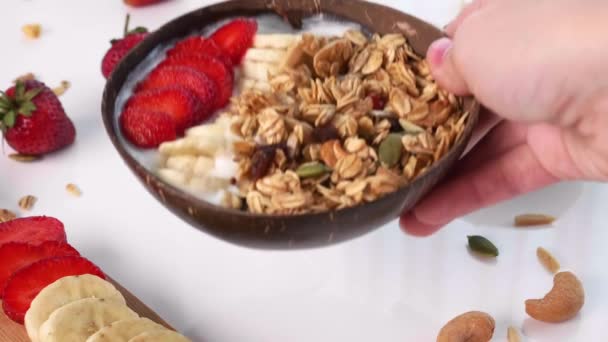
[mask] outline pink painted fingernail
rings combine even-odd
[[[432,43],[429,48],[427,56],[430,63],[435,66],[441,66],[443,63],[447,54],[452,47],[453,43],[451,39],[445,37],[439,39]]]

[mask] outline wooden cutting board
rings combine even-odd
[[[128,306],[142,317],[148,318],[172,330],[175,330],[157,314],[147,306],[134,295],[112,279],[108,280],[122,293],[126,300]],[[26,333],[24,326],[14,322],[7,317],[0,308],[0,342],[31,342]],[[0,307],[2,302],[0,300]]]

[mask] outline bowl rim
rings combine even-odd
[[[143,49],[146,53],[135,64],[133,68],[137,67],[156,46],[147,46],[172,27],[201,11],[207,11],[219,14],[217,19],[200,25],[199,31],[214,23],[236,15],[228,13],[235,10],[224,10],[225,6],[246,4],[252,6],[242,9],[246,11],[255,11],[257,15],[264,14],[270,14],[281,15],[274,6],[275,0],[228,0],[194,9],[167,21],[158,28],[150,33],[142,42],[128,53],[117,65],[105,84],[102,99],[102,116],[106,132],[122,159],[132,171],[145,177],[145,183],[150,187],[154,184],[160,196],[164,201],[165,193],[182,201],[191,204],[189,208],[194,207],[212,211],[217,213],[252,219],[289,219],[304,217],[312,219],[316,217],[321,218],[340,212],[355,211],[388,196],[395,196],[418,183],[423,183],[426,176],[442,166],[442,162],[455,153],[457,144],[461,143],[473,129],[477,121],[480,108],[479,102],[473,96],[459,96],[465,103],[469,102],[469,115],[463,132],[446,154],[436,161],[421,175],[391,193],[386,194],[372,202],[364,202],[340,209],[333,209],[320,212],[289,214],[262,214],[224,207],[212,203],[187,192],[163,180],[154,172],[148,169],[143,165],[131,154],[120,140],[115,121],[116,114],[114,110],[117,96],[122,90],[130,74],[130,70],[126,70],[123,82],[116,80],[116,71],[122,69]],[[332,3],[344,2],[351,6],[358,5],[396,12],[401,16],[416,23],[416,25],[426,25],[428,29],[434,29],[439,36],[445,36],[443,31],[426,21],[401,10],[381,4],[371,2],[364,0],[333,0]],[[318,0],[310,1],[318,12],[302,13],[301,18],[307,18],[316,15],[326,13],[339,18],[344,17],[329,10]],[[358,24],[372,32],[366,24],[347,19]],[[115,82],[117,89],[111,90]],[[293,11],[303,11],[301,7]],[[113,95],[113,101],[109,101]],[[407,40],[411,38],[406,35]]]

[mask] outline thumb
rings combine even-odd
[[[432,75],[440,86],[446,90],[457,95],[469,95],[470,93],[469,89],[461,72],[453,57],[452,49],[453,43],[450,38],[444,37],[431,44],[427,53],[427,58]]]

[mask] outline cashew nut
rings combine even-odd
[[[532,317],[541,321],[554,323],[565,321],[572,318],[579,312],[583,305],[585,300],[584,295],[584,290],[582,285],[578,278],[571,272],[561,272],[554,275],[553,287],[550,292],[546,294],[544,298],[540,299],[532,299],[526,300],[525,304],[526,312]]]
[[[460,315],[447,322],[440,331],[437,337],[437,342],[487,342],[491,340],[495,327],[495,321],[489,314],[477,311],[471,311]]]

